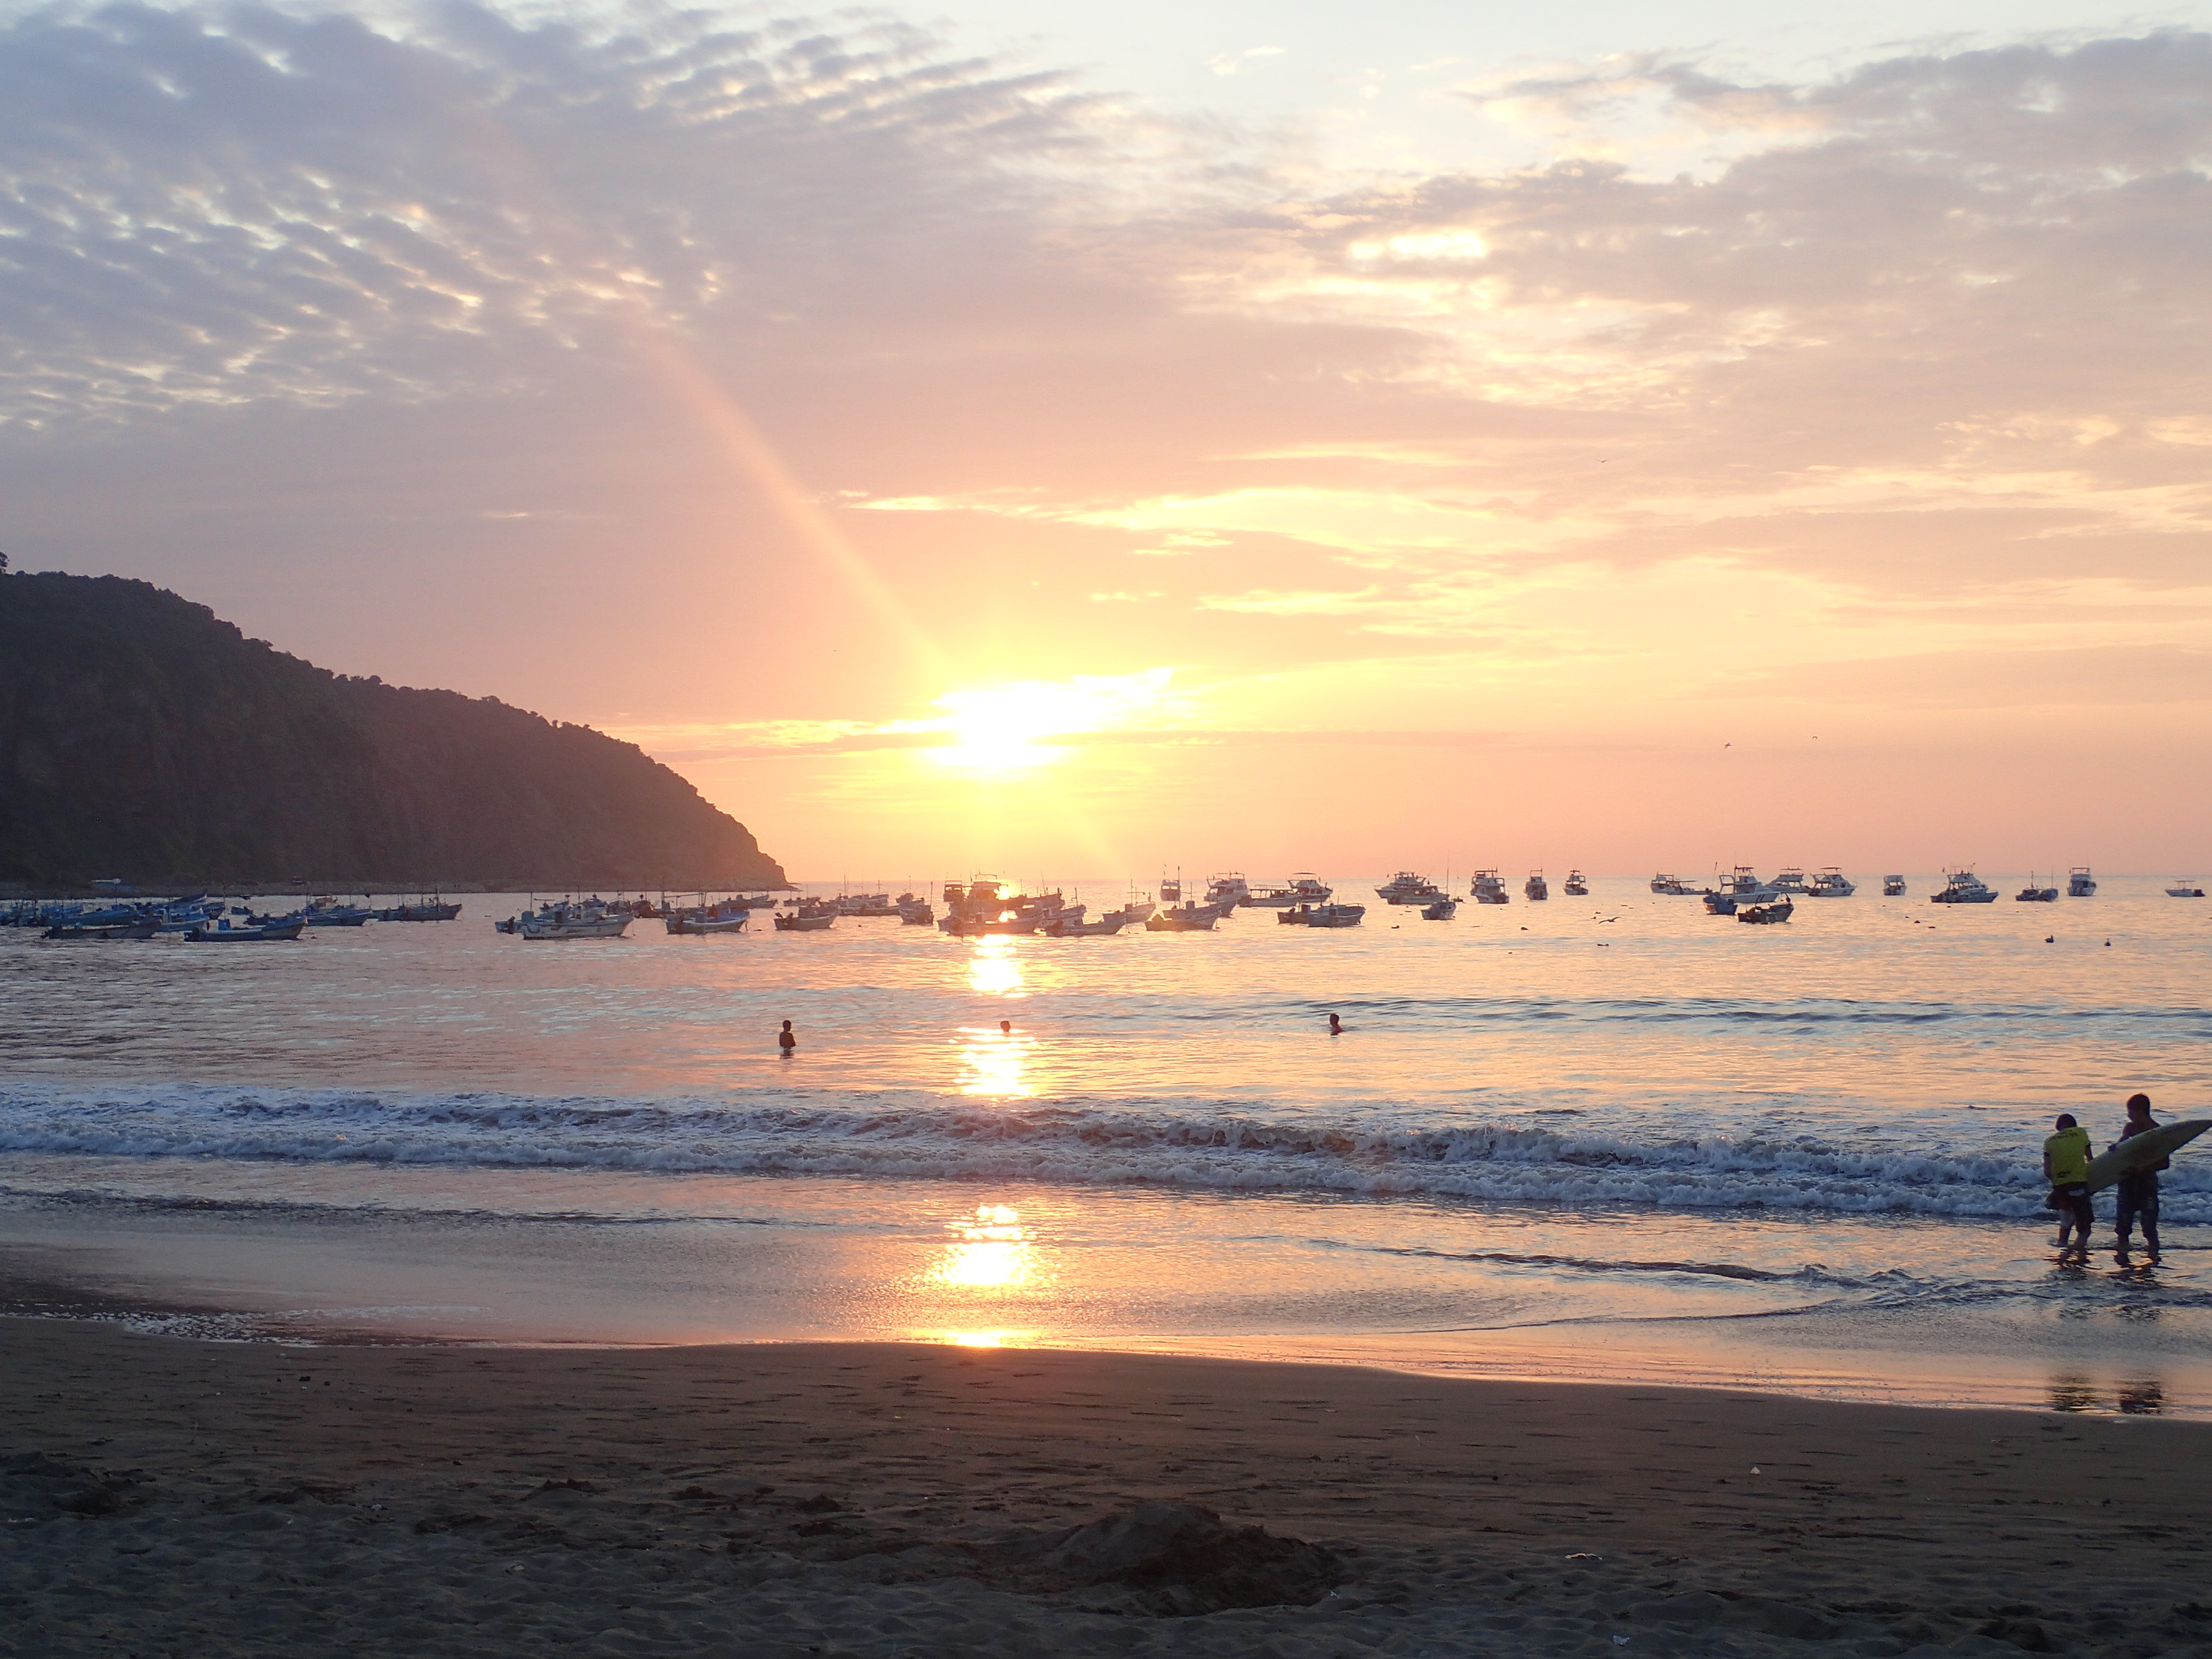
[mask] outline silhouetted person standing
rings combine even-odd
[[[782,1023],[777,1040],[780,1049],[787,1057],[796,1049],[797,1041],[791,1020],[786,1019]]]
[[[2044,1172],[2052,1188],[2046,1202],[2060,1217],[2057,1244],[2062,1260],[2069,1254],[2069,1231],[2079,1231],[2073,1248],[2085,1261],[2094,1215],[2086,1180],[2093,1151],[2089,1138],[2072,1114],[2060,1114],[2056,1120],[2055,1132],[2044,1141]]]
[[[2124,1177],[2117,1183],[2116,1259],[2124,1265],[2130,1261],[2130,1234],[2139,1219],[2149,1261],[2155,1263],[2161,1260],[2159,1229],[2159,1171],[2170,1167],[2170,1159],[2162,1159],[2154,1167]],[[2151,1103],[2148,1095],[2136,1094],[2125,1102],[2127,1120],[2118,1138],[2120,1142],[2158,1127],[2151,1116]]]

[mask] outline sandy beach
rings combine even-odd
[[[2205,1535],[2212,1426],[2138,1417],[1844,1406],[1753,1394],[1431,1379],[1377,1370],[1080,1352],[848,1344],[584,1350],[225,1345],[133,1334],[91,1322],[0,1320],[9,1388],[0,1403],[0,1652],[27,1655],[730,1653],[750,1656],[1570,1654],[2212,1654],[2212,1573]]]

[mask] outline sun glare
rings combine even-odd
[[[1127,724],[1133,716],[1162,703],[1171,670],[1157,669],[1123,677],[1079,677],[1065,682],[1016,682],[949,692],[935,700],[945,714],[943,726],[951,742],[929,752],[941,763],[973,773],[1020,773],[1064,759],[1069,747],[1065,739]]]

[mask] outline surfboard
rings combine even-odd
[[[2122,1180],[2158,1163],[2212,1127],[2212,1120],[2195,1120],[2166,1124],[2118,1142],[2092,1160],[2087,1168],[2087,1185],[2092,1194],[2112,1186]]]

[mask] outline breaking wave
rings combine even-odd
[[[1441,1127],[1333,1127],[1282,1122],[1201,1100],[984,1103],[904,1091],[840,1097],[831,1104],[804,1097],[552,1098],[482,1092],[404,1093],[178,1085],[95,1088],[17,1085],[0,1089],[0,1151],[162,1158],[213,1158],[523,1169],[1030,1181],[1219,1193],[1305,1192],[1615,1209],[1748,1210],[1997,1218],[2038,1214],[2042,1195],[2031,1146],[2007,1144],[1936,1151],[1857,1135],[1848,1147],[1813,1134],[1673,1134],[1498,1122]],[[2185,1160],[2165,1178],[2164,1210],[2169,1222],[2212,1222],[2212,1181]]]

